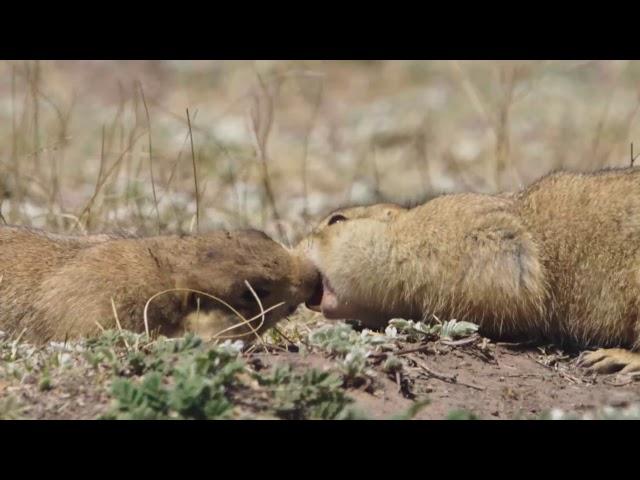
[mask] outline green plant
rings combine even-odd
[[[288,364],[276,368],[267,374],[260,374],[256,377],[261,385],[267,387],[271,394],[274,402],[272,408],[280,418],[293,420],[298,419],[352,419],[357,417],[356,413],[346,408],[352,401],[344,392],[342,388],[343,380],[336,372],[323,372],[312,368],[302,373],[294,372]]]
[[[239,346],[227,343],[221,345],[206,347],[198,337],[188,335],[178,341],[160,340],[151,345],[146,352],[129,352],[125,358],[130,373],[145,373],[141,380],[125,378],[116,378],[111,386],[115,404],[104,418],[121,419],[179,418],[186,419],[203,419],[224,418],[232,411],[233,404],[228,397],[228,391],[236,382],[237,375],[245,369],[245,364],[239,357]]]
[[[178,342],[174,342],[170,345],[165,341],[151,349],[147,357],[142,358],[135,356],[139,365],[147,371],[141,380],[122,378],[115,379],[112,386],[114,405],[104,418],[121,419],[152,419],[166,418],[202,419],[225,418],[234,406],[228,397],[228,389],[234,385],[237,375],[245,369],[245,364],[238,356],[238,351],[226,345],[200,349],[202,342],[191,337]]]
[[[51,390],[52,386],[52,382],[49,373],[45,371],[42,376],[38,384],[38,387],[40,391],[46,391]]]
[[[385,334],[394,338],[399,335],[408,341],[415,342],[430,339],[446,339],[451,340],[468,337],[477,331],[479,327],[474,323],[452,319],[441,324],[437,324],[429,325],[421,321],[417,321],[402,319],[393,319],[389,321],[389,325],[385,331]]]
[[[424,400],[413,402],[411,406],[406,409],[405,411],[393,416],[391,419],[394,420],[408,420],[412,419],[426,406],[431,402],[425,399]]]
[[[343,375],[347,384],[352,384],[368,376],[375,376],[375,372],[368,368],[368,360],[371,354],[383,347],[391,348],[393,344],[390,338],[385,335],[375,333],[369,330],[364,330],[358,334],[351,325],[340,323],[322,327],[310,333],[308,337],[308,344],[321,350],[338,359],[338,367]]]
[[[392,347],[392,339],[385,335],[379,334],[366,329],[359,333],[354,330],[352,326],[344,323],[336,323],[338,324],[324,326],[317,329],[310,333],[307,340],[309,345],[320,349],[331,355],[336,356],[343,357],[350,353],[354,352],[354,349],[363,348],[370,350],[383,346]]]
[[[446,417],[447,420],[477,420],[480,418],[472,412],[465,410],[453,410],[448,413]]]

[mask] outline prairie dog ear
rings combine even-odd
[[[384,218],[387,220],[391,220],[396,217],[400,213],[405,211],[405,209],[397,207],[389,207],[385,209],[384,214]]]

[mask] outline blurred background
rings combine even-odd
[[[630,145],[635,139],[639,153],[640,63],[629,61],[52,61],[14,61],[0,63],[0,222],[35,226],[68,233],[126,230],[138,234],[189,232],[217,228],[255,227],[290,245],[302,236],[319,217],[338,206],[379,201],[418,202],[442,193],[466,191],[493,192],[517,189],[556,168],[588,170],[630,164]]]

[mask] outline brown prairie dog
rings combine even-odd
[[[434,314],[443,320],[453,318],[478,322],[482,334],[496,339],[519,340],[545,340],[572,347],[621,347],[640,351],[640,168],[623,168],[587,173],[557,172],[544,177],[522,191],[507,195],[458,194],[441,196],[411,209],[385,204],[337,210],[325,218],[297,248],[317,266],[323,276],[323,286],[307,304],[331,318],[357,318],[370,327],[383,327],[391,317],[422,319]],[[617,354],[612,349],[609,356],[599,351],[599,360],[586,361],[602,371],[624,366],[627,371],[640,369],[640,354]]]
[[[317,281],[317,272],[308,261],[293,254],[261,232],[250,230],[229,232],[221,231],[191,236],[163,236],[143,238],[125,238],[107,235],[76,237],[49,234],[38,230],[7,226],[0,229],[0,329],[35,342],[92,335],[99,331],[98,323],[105,328],[116,328],[112,299],[122,328],[144,332],[143,310],[148,300],[157,293],[177,288],[182,290],[168,292],[155,298],[148,306],[149,328],[168,336],[180,335],[189,330],[210,335],[242,321],[224,305],[205,296],[185,291],[191,289],[214,295],[227,302],[248,320],[261,312],[257,302],[244,282],[248,281],[266,309],[280,302],[285,303],[268,313],[259,331],[265,330],[290,313],[309,296]],[[247,342],[255,339],[249,327],[231,329],[226,336],[238,336]],[[255,320],[252,325],[255,329],[262,323]]]

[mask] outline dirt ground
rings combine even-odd
[[[469,338],[452,342],[434,341],[399,345],[392,352],[405,361],[402,370],[396,374],[383,372],[382,364],[389,352],[374,353],[369,357],[370,373],[364,380],[344,384],[345,394],[354,401],[353,406],[365,419],[394,419],[418,404],[423,405],[412,418],[419,419],[515,419],[636,418],[640,399],[640,381],[615,375],[594,375],[576,366],[577,356],[564,354],[552,348],[492,343],[475,335]],[[0,376],[0,399],[11,397],[21,405],[19,418],[44,419],[85,419],[98,418],[106,412],[112,401],[109,391],[112,377],[109,371],[86,367],[48,373],[47,385],[36,374],[24,376],[20,382]],[[294,371],[303,372],[313,369],[327,371],[335,368],[337,360],[324,352],[315,350],[304,352],[271,351],[242,355],[249,366],[260,371],[272,371],[277,365],[289,365]],[[242,402],[255,410],[251,417],[261,418],[254,396],[242,394]]]
[[[640,381],[619,378],[615,375],[593,375],[574,365],[577,358],[556,353],[545,354],[536,348],[491,345],[483,351],[474,344],[461,347],[439,347],[436,351],[415,353],[410,356],[417,365],[401,375],[400,384],[383,375],[378,376],[375,387],[351,389],[348,394],[356,400],[356,405],[373,418],[389,418],[410,407],[414,400],[429,400],[414,419],[443,419],[456,410],[468,412],[481,419],[516,419],[539,418],[554,411],[570,412],[577,415],[592,413],[605,405],[621,409],[640,403]],[[288,361],[300,368],[327,368],[328,358],[318,355],[279,354],[269,356],[269,362]]]

